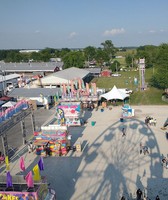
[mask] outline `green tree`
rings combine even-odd
[[[120,68],[120,64],[121,65],[116,59],[110,66],[110,68],[112,72],[117,71],[117,73]]]
[[[63,58],[64,66],[64,68],[68,68],[72,67],[83,68],[84,64],[84,56],[82,52],[80,51],[70,51],[70,52],[66,54]]]
[[[150,85],[159,89],[164,89],[168,88],[168,77],[167,79],[168,75],[168,67],[164,68],[159,69],[155,75],[153,75],[150,81]]]
[[[96,58],[96,48],[91,46],[87,46],[89,47],[84,48],[83,52],[84,51],[85,60],[90,61],[91,61]]]
[[[42,60],[41,55],[41,54],[36,52],[32,52],[30,58],[31,59],[36,62],[38,62]]]
[[[99,66],[100,64],[102,66],[104,62],[109,62],[109,58],[108,55],[103,49],[99,48],[96,50],[96,57],[95,58]]]
[[[62,48],[60,52],[60,58],[62,58],[67,54],[72,51],[68,48]]]
[[[5,59],[5,62],[20,62],[21,60],[21,56],[18,50],[10,50],[10,52],[9,50]]]
[[[109,58],[109,60],[109,62],[111,58],[112,60],[112,58],[115,54],[117,50],[114,46],[111,40],[107,40],[104,42],[100,44],[102,45],[104,50],[107,54]]]
[[[127,67],[130,67],[132,65],[133,55],[132,57],[129,53],[127,56],[126,54],[125,60]]]
[[[158,51],[157,55],[158,54],[155,64],[156,64],[155,67],[156,73],[153,75],[151,81],[150,79],[150,84],[154,87],[161,89],[165,89],[168,88],[168,77],[167,79],[168,75],[168,44],[163,44],[158,47]]]
[[[138,59],[141,58],[145,58],[146,68],[150,68],[151,67],[156,63],[159,51],[159,48],[156,46],[151,45],[147,45],[145,46],[140,46],[137,50],[136,58]]]

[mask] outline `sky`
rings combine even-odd
[[[168,1],[166,0],[86,0],[9,0],[0,0],[0,49],[43,49],[48,47],[51,48],[84,48],[90,46],[101,47],[101,43],[107,40],[111,40],[115,47],[125,47],[149,45],[159,45],[163,43],[168,43]]]

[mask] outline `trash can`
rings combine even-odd
[[[95,121],[91,121],[91,125],[94,126],[96,122]]]
[[[123,122],[125,120],[122,118],[120,118],[120,122]]]

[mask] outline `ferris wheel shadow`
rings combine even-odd
[[[160,162],[161,158],[160,150],[154,132],[150,128],[145,125],[143,121],[136,119],[131,119],[133,120],[128,120],[124,123],[115,122],[109,126],[95,139],[91,145],[89,145],[86,152],[83,156],[86,164],[85,164],[80,172],[80,174],[84,173],[89,174],[91,181],[95,174],[94,172],[92,177],[90,171],[88,171],[87,166],[94,162],[98,164],[95,165],[95,172],[99,167],[101,163],[103,165],[103,169],[101,179],[98,175],[97,179],[100,180],[94,184],[88,184],[88,186],[84,193],[80,195],[75,199],[82,197],[81,199],[115,199],[120,199],[123,194],[129,199],[136,199],[136,192],[137,188],[141,188],[142,191],[147,195],[151,196],[157,194],[159,188],[153,187],[154,183],[153,177],[157,179],[163,179],[163,169]],[[146,157],[139,157],[139,146],[142,141],[148,146],[150,150],[150,154]],[[128,177],[124,174],[129,173],[133,173],[130,171],[137,171],[136,175],[136,180],[131,180],[131,177]],[[127,132],[128,132],[126,138],[121,138],[121,131],[122,127],[125,127]],[[134,191],[130,191],[130,188],[128,182],[133,182],[135,187]],[[104,152],[104,147],[101,142],[110,143]],[[150,165],[149,166],[150,176],[149,174],[147,178],[147,173],[146,164]],[[145,177],[147,181],[147,185],[144,185],[142,179]],[[108,156],[106,152],[111,152]],[[89,192],[94,189],[95,192]],[[127,123],[130,121],[132,123]]]

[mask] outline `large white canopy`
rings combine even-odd
[[[17,102],[9,101],[8,102],[2,105],[2,107],[11,107],[15,105],[16,103]]]
[[[100,97],[102,97],[108,100],[119,99],[119,100],[123,100],[127,97],[129,97],[129,94],[126,94],[122,92],[118,89],[117,88],[115,85],[113,85],[115,86],[111,89],[112,90],[107,93],[101,95]]]

